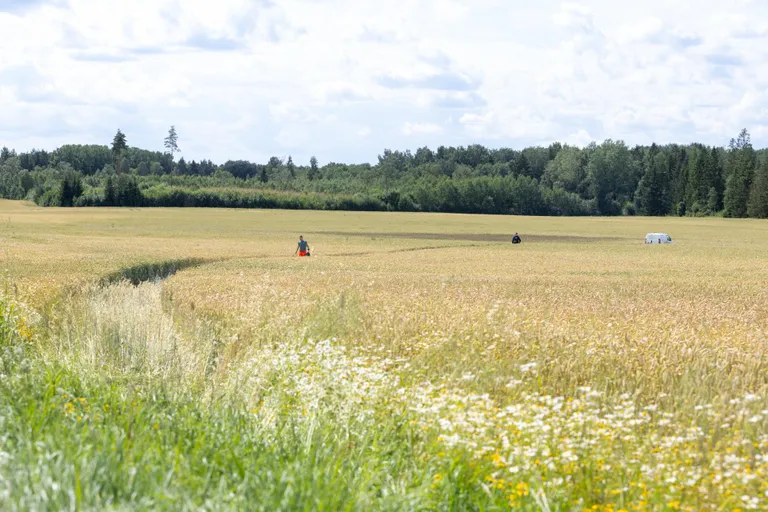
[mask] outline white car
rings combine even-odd
[[[645,244],[661,244],[672,243],[672,238],[668,234],[664,233],[648,233],[645,238]]]

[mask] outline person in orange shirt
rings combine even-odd
[[[306,256],[310,256],[310,248],[307,241],[300,235],[298,245],[296,250],[295,255],[297,254],[301,257]]]

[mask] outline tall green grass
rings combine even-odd
[[[255,413],[223,395],[213,402],[205,401],[173,373],[147,380],[145,367],[127,366],[119,375],[112,366],[88,366],[73,355],[67,364],[45,360],[43,333],[29,334],[22,315],[3,299],[0,324],[0,508],[7,510],[460,510],[493,508],[493,503],[503,504],[503,497],[481,491],[478,472],[464,462],[460,453],[451,458],[434,456],[437,449],[429,434],[415,429],[404,411],[377,409],[373,421],[339,423],[332,411],[317,410],[311,420],[289,409],[279,416],[276,428],[265,429]],[[85,349],[85,345],[72,345],[72,352]]]

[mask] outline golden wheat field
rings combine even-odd
[[[768,502],[768,225],[764,221],[684,218],[555,218],[387,213],[174,209],[42,209],[27,203],[0,201],[0,293],[17,305],[17,330],[34,342],[40,361],[61,365],[85,379],[139,376],[154,384],[188,389],[208,409],[225,404],[242,412],[261,440],[285,440],[287,424],[309,442],[317,431],[325,433],[312,443],[336,443],[370,461],[361,472],[379,476],[347,494],[292,504],[307,509],[648,510],[767,510]],[[163,280],[105,285],[99,279],[133,266],[196,258],[196,262]],[[360,432],[385,431],[397,423],[386,451]],[[645,246],[644,234],[662,231],[674,237],[671,245]],[[311,243],[312,258],[293,257],[300,233]],[[73,403],[62,414],[86,421]],[[524,243],[514,246],[508,240],[518,231]],[[15,493],[6,490],[8,503],[22,503]],[[98,507],[102,495],[94,491],[91,504]]]

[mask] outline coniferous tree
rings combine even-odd
[[[727,169],[728,173],[724,198],[724,212],[727,217],[746,217],[750,193],[750,188],[754,172],[755,160],[755,153],[752,147],[749,133],[744,128],[736,139],[732,139],[729,145],[728,164]]]
[[[723,189],[722,172],[720,164],[720,156],[716,147],[712,147],[705,159],[705,182],[708,187],[707,194],[707,209],[709,213],[713,213],[717,212],[721,209]],[[714,189],[714,195],[711,193]]]
[[[286,164],[286,166],[288,170],[291,177],[292,178],[296,177],[295,176],[295,166],[293,162],[292,158],[289,154]]]
[[[141,206],[142,198],[135,176],[125,175],[119,175],[117,181],[115,195],[115,202],[117,206]]]
[[[357,205],[336,197],[289,199],[292,206],[324,205],[330,207],[478,213],[595,214],[724,214],[725,201],[730,216],[763,216],[765,180],[762,164],[766,154],[754,151],[744,130],[729,148],[709,147],[700,144],[627,147],[622,141],[609,141],[580,148],[557,144],[541,147],[489,149],[476,144],[465,147],[418,148],[413,155],[409,150],[385,150],[375,165],[326,164],[321,173],[315,157],[308,167],[297,170],[291,156],[270,158],[268,162],[228,161],[214,179],[208,179],[218,168],[208,160],[173,163],[172,136],[163,153],[127,147],[124,134],[119,130],[112,145],[65,145],[52,152],[34,149],[20,154],[0,147],[0,196],[11,198],[32,197],[44,204],[99,204],[138,204],[145,200],[137,186],[152,188],[146,199],[148,205],[174,204],[241,205],[252,204],[211,189],[222,186],[253,189],[278,188],[309,195],[323,192],[364,198]],[[68,169],[80,172],[87,195],[77,199],[72,190],[73,181],[63,179]],[[96,198],[89,189],[102,180],[104,198]],[[136,175],[131,182],[114,177],[117,166],[118,176],[125,176],[130,168]],[[113,175],[111,186],[104,186],[109,173]],[[164,191],[171,183],[182,190]],[[303,171],[308,179],[292,179]],[[264,204],[283,204],[272,198]],[[322,184],[309,182],[323,178]],[[183,176],[161,177],[170,173]]]
[[[716,214],[719,210],[719,204],[720,202],[719,195],[715,187],[711,187],[708,194],[707,205],[707,209],[710,214]]]
[[[116,191],[114,181],[111,175],[108,175],[106,179],[104,190],[104,201],[105,205],[110,206],[116,206]]]
[[[69,207],[73,206],[76,199],[82,195],[83,191],[83,187],[81,178],[79,174],[71,171],[66,173],[61,182],[58,195],[58,203],[60,206]]]
[[[657,151],[655,144],[645,157],[645,172],[638,185],[635,195],[635,200],[638,210],[642,215],[655,216],[662,216],[668,214],[670,209],[669,172],[669,159],[662,153]]]
[[[531,167],[528,159],[525,154],[521,152],[516,159],[514,165],[514,175],[522,175],[526,176],[530,175],[531,171]]]
[[[708,168],[710,156],[709,151],[701,145],[694,145],[689,151],[687,166],[687,182],[685,198],[686,205],[690,205],[691,213],[695,214],[705,210],[710,184],[708,181]]]
[[[725,184],[723,175],[722,152],[719,148],[713,147],[711,151],[711,159],[712,167],[710,170],[711,175],[710,179],[718,195],[719,206],[718,209],[722,208],[722,200],[724,192],[724,184]]]
[[[664,146],[663,151],[668,162],[667,171],[667,176],[669,181],[670,199],[670,204],[674,209],[676,215],[681,202],[685,201],[688,184],[689,162],[689,155],[687,149],[676,144]]]
[[[317,157],[312,156],[310,160],[310,167],[308,173],[308,179],[311,180],[315,180],[318,176],[319,173],[318,168],[318,162],[316,158]]]
[[[178,136],[174,126],[172,125],[169,130],[168,136],[164,140],[164,146],[168,151],[171,156],[171,161],[173,161],[174,155],[175,153],[180,151],[177,143],[178,139]]]
[[[188,167],[186,162],[184,158],[182,157],[179,161],[176,166],[176,170],[177,174],[182,175],[187,175],[188,173]]]
[[[755,171],[754,178],[751,188],[747,211],[748,217],[759,218],[768,218],[768,163],[763,162],[759,169]]]
[[[117,173],[121,173],[122,169],[122,165],[123,155],[127,150],[127,142],[125,134],[119,129],[114,137],[111,150],[114,162],[115,162],[115,168]]]
[[[72,193],[69,180],[65,178],[61,181],[60,185],[57,202],[59,206],[65,207],[72,206]]]

